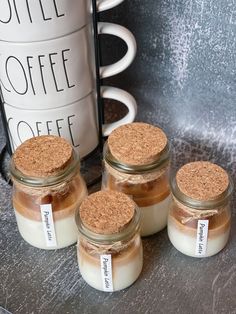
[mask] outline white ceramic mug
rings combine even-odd
[[[13,152],[22,142],[29,138],[40,135],[51,134],[61,136],[67,139],[79,153],[82,158],[94,150],[97,146],[99,141],[98,132],[98,119],[95,93],[91,91],[91,93],[79,101],[59,108],[47,110],[23,110],[7,104],[4,104],[5,111],[8,127],[8,131]],[[137,109],[135,99],[128,93],[115,87],[101,87],[101,93],[102,97],[117,100],[125,104],[128,109],[128,112],[126,116],[120,120],[103,126],[103,135],[105,136],[109,135],[112,130],[120,125],[128,123],[133,121],[135,117]]]
[[[31,1],[13,0],[0,0],[0,40],[11,42],[29,42],[47,40],[57,38],[69,34],[78,30],[90,22],[91,18],[91,0],[35,0]],[[125,0],[99,0],[97,3],[97,8],[99,12],[112,8],[124,1]]]
[[[0,82],[2,89],[4,102],[16,107],[24,109],[50,109],[62,106],[77,101],[90,93],[95,88],[95,63],[93,41],[91,26],[92,25],[88,24],[77,32],[52,40],[34,43],[14,43],[0,42]],[[116,24],[108,23],[99,23],[98,28],[99,34],[109,34],[117,36],[124,40],[128,48],[126,53],[122,59],[111,65],[105,66],[101,68],[101,78],[108,77],[119,73],[126,69],[134,59],[136,52],[136,43],[132,34],[124,27]]]

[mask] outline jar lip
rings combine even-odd
[[[51,176],[44,177],[40,177],[28,176],[26,175],[16,168],[14,163],[13,158],[11,158],[10,167],[10,174],[13,179],[13,180],[18,181],[17,182],[30,187],[46,187],[55,185],[59,184],[66,179],[67,179],[74,175],[74,173],[79,167],[80,169],[80,159],[78,153],[76,153],[73,149],[72,161],[69,163],[65,169],[59,171],[58,173]]]
[[[209,200],[200,200],[194,199],[181,192],[177,184],[176,180],[176,176],[175,175],[171,177],[170,182],[170,186],[172,194],[178,201],[188,207],[198,210],[203,210],[214,209],[222,206],[225,205],[228,199],[231,195],[233,191],[233,182],[232,178],[228,174],[229,180],[229,184],[226,190],[222,193],[216,198]]]
[[[131,174],[138,174],[143,173],[150,172],[157,169],[160,169],[166,166],[166,165],[169,161],[170,153],[170,145],[168,141],[167,144],[163,151],[159,154],[157,159],[153,163],[142,165],[133,165],[125,164],[116,159],[112,154],[109,148],[108,142],[106,141],[104,145],[103,153],[104,159],[111,167],[115,169],[124,173]]]
[[[91,242],[95,244],[107,245],[112,243],[115,242],[131,239],[139,229],[140,228],[140,224],[141,216],[140,210],[136,205],[135,210],[135,212],[133,217],[129,224],[120,232],[119,232],[112,234],[100,234],[92,231],[87,228],[83,223],[80,217],[79,211],[78,207],[75,214],[75,219],[78,229],[79,233],[82,235]]]

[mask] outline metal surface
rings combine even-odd
[[[122,74],[109,80],[107,83],[124,88],[133,94],[138,101],[139,109],[137,120],[158,124],[165,129],[171,141],[173,170],[188,161],[197,160],[210,160],[219,164],[229,171],[235,183],[236,179],[236,162],[235,50],[235,30],[236,18],[233,0],[224,1],[162,0],[134,0],[125,2],[111,12],[103,16],[105,21],[112,20],[126,26],[133,31],[138,42],[138,55],[134,64]],[[0,180],[0,305],[14,313],[94,313],[98,314],[111,313],[204,313],[231,314],[236,313],[236,224],[235,193],[233,199],[233,219],[230,240],[226,248],[219,254],[210,258],[198,259],[187,257],[178,252],[170,243],[165,230],[153,236],[144,239],[144,267],[141,276],[135,284],[128,289],[113,294],[99,292],[91,288],[83,281],[78,270],[75,246],[62,250],[49,252],[36,249],[28,245],[19,236],[11,204],[11,188],[4,180]],[[106,62],[111,61],[111,55],[116,59],[120,54],[116,41],[103,47],[106,51]],[[0,150],[4,144],[3,130],[0,126]]]
[[[97,108],[98,116],[99,136],[99,145],[101,152],[102,150],[102,146],[103,142],[102,135],[103,137],[102,130],[102,126],[104,122],[104,116],[103,103],[101,95],[101,84],[100,73],[101,57],[100,52],[101,54],[100,46],[98,30],[99,14],[97,11],[97,0],[92,0],[93,21],[93,28],[94,46],[95,62],[96,82],[96,92]]]

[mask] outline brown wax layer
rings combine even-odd
[[[21,204],[14,200],[13,201],[13,205],[16,211],[17,212],[26,218],[32,220],[40,222],[42,219],[40,211],[33,211],[27,208],[22,207]],[[60,210],[55,211],[53,210],[53,216],[54,222],[58,220],[66,218],[74,215],[77,208],[80,204],[80,202],[76,202]],[[53,209],[53,205],[52,208]]]
[[[190,220],[185,223],[181,222],[186,218],[190,217],[192,216],[185,211],[174,204],[174,206],[171,210],[169,215],[169,219],[170,223],[172,223],[179,229],[185,233],[190,233],[188,234],[194,235],[197,228],[198,220],[200,219],[194,219]],[[201,219],[205,219],[209,220],[209,224],[208,228],[209,232],[209,236],[216,236],[221,234],[229,230],[230,226],[231,218],[231,216],[228,210],[224,210],[220,213],[207,217]]]
[[[13,156],[13,160],[16,168],[24,174],[24,175],[36,177],[44,177],[51,176],[57,173],[62,170],[68,165],[71,160],[73,151],[71,146],[65,139],[55,136],[41,136],[32,138],[26,141],[17,148]]]
[[[41,216],[40,205],[45,204],[52,204],[53,216],[55,220],[64,218],[73,215],[75,211],[87,194],[87,191],[84,183],[78,175],[74,180],[68,183],[68,189],[64,192],[50,194],[45,196],[41,198],[38,196],[27,194],[20,190],[16,188],[13,198],[13,206],[15,210],[25,217],[32,220],[41,221]]]
[[[170,216],[168,221],[168,225],[171,226],[172,226],[178,229],[185,234],[190,236],[195,237],[197,228],[192,228],[186,225],[184,225],[182,224],[171,215]],[[222,224],[215,228],[209,229],[208,238],[214,238],[219,236],[229,231],[231,223],[231,220],[229,216],[227,221],[226,219]]]
[[[112,256],[113,269],[115,268],[113,267],[118,267],[119,265],[126,264],[130,262],[136,258],[140,253],[140,250],[142,250],[142,246],[141,239],[136,237],[136,238],[129,246],[122,250],[118,252],[108,252],[103,254],[111,254]],[[88,247],[84,241],[80,241],[78,247],[77,246],[78,254],[78,255],[82,263],[91,263],[99,266],[100,264],[100,255],[95,253],[91,254],[89,247]]]
[[[119,191],[131,196],[135,202],[139,207],[144,207],[153,205],[157,204],[162,201],[169,196],[170,192],[167,174],[165,172],[162,176],[157,179],[144,183],[138,184],[134,184],[127,182],[118,182],[114,176],[107,174],[107,180],[105,188],[112,190]]]
[[[144,165],[149,164],[157,160],[159,155],[165,148],[167,144],[167,138],[164,132],[160,128],[144,123],[137,122],[124,125],[119,127],[112,132],[108,139],[108,145],[112,155],[119,161],[122,163],[130,165]]]
[[[88,196],[82,203],[79,210],[81,220],[84,225],[90,230],[97,233],[102,234],[111,234],[118,233],[128,225],[132,219],[135,213],[135,209],[136,205],[129,197],[122,193],[113,191],[99,191]]]
[[[194,199],[199,200],[211,200],[216,198],[220,196],[228,188],[229,182],[229,178],[227,172],[219,166],[209,162],[202,161],[195,162],[189,163],[180,168],[176,176],[176,182],[181,192],[187,196]]]

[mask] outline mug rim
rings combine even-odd
[[[27,48],[39,45],[40,46],[46,45],[50,42],[53,46],[53,43],[57,41],[58,42],[63,41],[65,37],[72,37],[87,27],[91,26],[91,23],[87,23],[80,28],[74,31],[67,34],[61,35],[63,36],[54,37],[50,39],[34,41],[29,41],[31,42],[25,41],[17,42],[2,40],[1,38],[0,43],[0,47],[5,47],[3,46],[12,47],[18,47],[16,46],[22,47],[27,46]],[[6,49],[4,52],[7,51]]]

